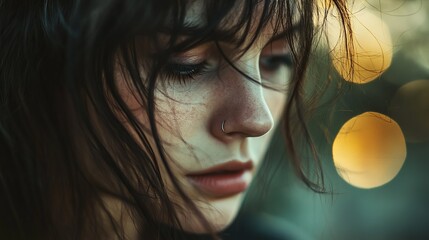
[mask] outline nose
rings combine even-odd
[[[217,116],[212,124],[215,133],[222,137],[232,137],[236,136],[247,137],[256,137],[264,135],[271,130],[274,124],[273,117],[264,97],[263,88],[260,83],[260,76],[258,67],[253,64],[245,64],[248,66],[239,68],[243,74],[232,68],[225,69],[218,77],[222,77],[222,95],[219,99]],[[244,73],[258,82],[255,82],[249,79],[243,73]]]

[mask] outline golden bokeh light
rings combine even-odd
[[[393,52],[392,41],[388,26],[379,17],[364,9],[360,9],[351,14],[351,24],[353,33],[352,40],[353,50],[350,56],[347,53],[346,48],[344,43],[346,38],[342,32],[338,18],[333,15],[328,17],[327,34],[328,43],[333,65],[340,75],[347,81],[360,84],[368,83],[381,75],[391,64]],[[353,63],[353,71],[351,71],[351,66],[350,59]]]
[[[360,188],[374,188],[385,184],[392,180],[398,173],[404,163],[406,156],[406,146],[404,136],[398,124],[392,119],[382,114],[374,112],[366,112],[347,121],[341,128],[334,141],[332,150],[334,163],[338,173],[345,181],[354,186]]]
[[[405,137],[408,142],[421,142],[429,140],[429,80],[415,80],[404,85],[398,89],[391,101],[389,108],[389,114],[397,120],[404,132]]]

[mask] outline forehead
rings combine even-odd
[[[275,1],[259,1],[249,6],[246,6],[246,1],[234,1],[234,5],[229,12],[219,14],[225,14],[214,19],[218,22],[216,27],[216,31],[221,32],[234,32],[235,38],[240,38],[240,36],[246,36],[246,39],[250,39],[256,35],[260,39],[271,38],[276,31],[282,31],[285,29],[278,29],[279,14],[279,10],[276,4],[269,3]],[[214,21],[208,19],[210,9],[206,4],[207,1],[196,0],[189,2],[184,21],[186,26],[193,26],[197,28],[203,27],[214,23],[209,21]],[[270,8],[269,14],[263,15],[264,3],[269,5],[264,7]],[[257,28],[262,27],[261,30]]]
[[[256,3],[250,4],[245,1],[232,1],[233,6],[228,13],[224,16],[219,25],[226,27],[230,26],[235,25],[240,21],[244,20],[256,23],[258,19],[260,19],[265,3],[269,7],[273,7],[273,13],[271,18],[276,18],[279,9],[276,4],[272,4],[276,1],[265,1],[261,0]],[[194,0],[189,2],[187,6],[185,18],[185,22],[188,23],[202,25],[207,23],[208,12],[212,10],[207,4],[209,1]],[[223,14],[223,12],[219,11],[219,14]],[[248,12],[249,8],[253,11]]]
[[[206,21],[204,17],[205,13],[205,6],[204,1],[195,1],[195,0],[190,2],[186,11],[185,19],[185,23],[187,23],[191,25],[198,25],[198,26],[206,24]]]

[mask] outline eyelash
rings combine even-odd
[[[265,66],[266,70],[270,71],[274,71],[275,70],[282,65],[286,66],[287,67],[291,67],[294,65],[292,57],[290,54],[286,54],[282,55],[275,55],[268,57],[264,57],[260,59],[267,59],[265,60],[266,61],[262,60],[262,64],[266,65],[270,64],[274,64],[276,66],[272,67],[269,67]]]
[[[203,60],[203,62],[195,64],[168,63],[163,70],[163,74],[166,79],[171,80],[176,80],[185,85],[189,80],[193,80],[197,77],[207,72],[208,66],[207,62]],[[293,67],[293,60],[290,54],[285,54],[283,55],[274,55],[269,57],[265,57],[262,59],[267,59],[265,62],[265,70],[270,71],[276,71],[279,67],[283,65],[287,67]],[[274,64],[274,67],[267,67],[268,64]]]
[[[193,80],[198,76],[203,74],[207,71],[208,65],[206,61],[203,61],[203,62],[195,64],[188,64],[172,63],[168,63],[163,70],[164,77],[167,79],[172,80],[177,80],[181,83],[185,83],[189,80]]]

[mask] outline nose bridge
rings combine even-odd
[[[249,77],[256,81],[260,82],[261,79],[259,69],[259,60],[258,56],[250,54],[251,53],[247,53],[241,57],[240,61],[237,61],[237,68]],[[241,74],[241,76],[245,78],[245,75]],[[243,79],[245,80],[249,80],[251,79]]]
[[[236,66],[242,73],[231,67],[225,70],[224,81],[225,90],[229,100],[227,112],[229,113],[226,119],[225,128],[228,133],[240,133],[249,136],[261,136],[268,132],[273,127],[273,118],[264,97],[262,86],[260,83],[260,78],[258,62],[258,58],[247,55],[236,62]],[[253,79],[253,80],[247,78],[249,77]]]
[[[253,75],[247,71],[242,71],[248,76],[245,76],[238,72],[234,74],[235,79],[231,80],[231,85],[230,89],[232,90],[229,94],[233,95],[233,107],[237,113],[244,115],[241,117],[250,118],[254,118],[258,115],[265,113],[266,107],[267,109],[265,102],[262,91],[262,88],[257,78]],[[247,78],[251,77],[252,79]]]

